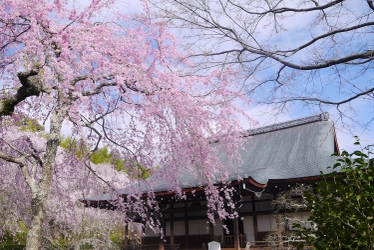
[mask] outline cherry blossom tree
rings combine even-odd
[[[84,166],[87,162],[82,161],[76,156],[76,152],[59,147],[56,157],[54,172],[46,207],[45,216],[42,232],[42,247],[45,248],[49,245],[56,246],[61,242],[78,250],[80,246],[90,244],[94,249],[107,248],[112,244],[109,235],[117,225],[125,225],[123,216],[113,211],[107,210],[99,210],[91,208],[84,208],[78,199],[95,195],[99,193],[108,192],[110,188],[121,188],[128,180],[128,175],[123,171],[119,172],[108,164],[90,164],[90,169]],[[1,161],[0,171],[2,178],[0,185],[1,212],[1,219],[4,226],[0,230],[0,235],[9,232],[14,235],[19,231],[20,223],[28,225],[32,219],[31,209],[30,205],[32,196],[29,188],[17,166],[8,162]],[[37,153],[45,148],[47,134],[40,132],[24,131],[26,126],[11,126],[11,119],[8,118],[6,130],[2,129],[0,144],[2,149],[9,147],[8,143],[18,150],[31,148]],[[100,180],[101,177],[111,184],[111,186]],[[35,175],[40,175],[39,171],[34,168]]]
[[[218,158],[217,149],[210,147],[210,142],[220,140],[220,150],[226,150],[227,159],[233,159],[239,146],[240,118],[250,119],[242,109],[249,103],[237,79],[237,72],[229,68],[213,70],[203,75],[196,74],[193,66],[178,49],[176,40],[167,30],[162,21],[152,22],[147,4],[143,2],[144,14],[123,14],[115,0],[91,0],[85,5],[79,5],[75,1],[15,0],[5,0],[0,3],[1,8],[0,25],[0,65],[1,83],[0,111],[1,123],[0,168],[15,178],[8,181],[8,185],[16,185],[23,197],[21,206],[28,229],[26,249],[38,249],[47,217],[63,196],[58,190],[72,190],[75,181],[59,181],[59,174],[74,176],[81,167],[87,169],[104,183],[111,184],[91,167],[89,160],[92,152],[103,146],[117,151],[128,165],[143,166],[155,171],[161,166],[170,181],[170,189],[180,193],[179,184],[174,173],[183,170],[203,177],[201,183],[214,193],[214,184],[218,172],[222,183],[227,177],[226,170]],[[63,128],[69,128],[70,132],[82,140],[87,149],[87,154],[80,158],[64,157],[59,148]],[[11,125],[19,114],[35,119],[46,128],[48,134],[41,138],[36,132],[18,133]],[[92,191],[92,180],[80,188]],[[127,184],[119,179],[119,186]]]

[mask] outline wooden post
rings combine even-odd
[[[258,230],[257,215],[253,215],[253,225],[254,231],[255,241],[259,241]]]
[[[173,213],[171,213],[170,216],[170,241],[171,249],[173,249],[174,245],[174,220]],[[171,212],[173,209],[173,204],[170,204]]]
[[[159,218],[163,233],[164,237],[161,238],[161,234],[160,232],[159,246],[159,250],[165,250],[165,232],[166,234],[165,225],[165,219],[163,214],[161,212],[161,218]]]
[[[253,218],[253,225],[254,231],[255,241],[259,241],[258,232],[258,226],[257,219],[257,215],[254,214],[252,218]],[[255,196],[253,195],[251,196],[252,202],[252,212],[255,213],[256,211],[255,200]]]
[[[237,217],[233,219],[233,225],[234,241],[234,249],[236,250],[240,250],[240,246],[239,231],[239,225],[238,220],[239,218]]]
[[[127,222],[125,226],[124,237],[124,248],[127,249],[128,245],[128,224]]]
[[[211,241],[215,241],[214,236],[214,227],[212,223],[210,221],[209,226],[210,240]]]
[[[189,203],[185,202],[185,212],[186,210],[184,218],[185,228],[185,243],[186,249],[188,249],[189,237],[189,227],[188,214],[187,210],[188,204]]]

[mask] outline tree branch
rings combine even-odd
[[[18,157],[14,157],[4,153],[0,151],[0,159],[2,159],[8,162],[14,163],[18,165],[20,168],[27,184],[29,185],[31,189],[35,189],[35,180],[29,175],[28,170],[26,166],[26,157],[24,156]]]
[[[22,17],[20,18],[24,20],[24,23],[20,23],[12,20],[11,21],[7,21],[3,19],[0,18],[0,23],[3,23],[5,27],[6,26],[11,26],[13,27],[8,29],[12,30],[12,34],[3,34],[5,33],[1,34],[12,38],[13,39],[11,39],[0,47],[0,51],[3,51],[6,47],[12,43],[16,42],[20,43],[20,42],[16,40],[25,33],[31,28],[30,21],[27,19]],[[27,26],[26,27],[25,29],[18,32],[18,34],[15,34],[14,29],[14,28],[18,26],[22,26],[21,27]]]
[[[374,56],[374,50],[367,51],[362,53],[354,54],[348,56],[333,60],[327,60],[323,63],[312,65],[308,65],[304,66],[286,61],[274,55],[270,52],[266,51],[262,51],[250,48],[246,48],[247,51],[253,53],[266,56],[284,65],[293,69],[302,70],[314,70],[326,68],[330,67],[334,65],[343,64],[354,60],[361,59],[373,58]]]
[[[367,0],[367,2],[370,8],[374,11],[374,4],[372,0]]]
[[[304,97],[298,97],[292,98],[285,100],[277,102],[270,102],[273,103],[281,103],[293,101],[306,101],[317,102],[330,105],[334,105],[338,106],[349,102],[361,96],[370,94],[370,93],[374,92],[374,88],[372,88],[365,91],[350,97],[344,100],[337,102],[330,101],[324,100],[318,98]]]
[[[115,82],[110,82],[108,83],[102,83],[98,85],[95,89],[87,91],[82,92],[82,96],[90,96],[98,94],[101,92],[102,88],[109,86],[117,86],[117,83]]]
[[[90,165],[91,165],[91,162],[90,161],[84,161],[84,163],[87,169],[89,169],[90,172],[94,174],[97,178],[104,182],[111,190],[113,193],[116,190],[109,182],[105,180],[94,171]],[[88,164],[86,163],[88,162]]]
[[[253,12],[246,9],[244,7],[234,3],[233,2],[229,0],[228,2],[234,6],[244,11],[249,14],[254,15],[264,15],[272,13],[273,14],[278,14],[286,12],[306,12],[319,10],[323,10],[338,4],[344,1],[345,0],[339,0],[333,1],[324,5],[319,5],[315,4],[316,6],[317,7],[307,8],[303,8],[299,9],[295,8],[283,7],[278,9],[276,8],[271,8],[271,6],[269,6],[269,10],[262,12]],[[369,1],[371,0],[367,0]]]
[[[39,153],[35,148],[33,145],[33,144],[30,138],[28,136],[26,139],[29,144],[30,148],[32,149],[32,153],[30,154],[38,163],[42,168],[43,166],[43,162],[39,155],[37,154]]]
[[[40,81],[36,76],[39,74],[39,69],[34,69],[24,72],[19,72],[17,75],[19,79],[22,86],[21,86],[13,96],[9,96],[3,97],[0,103],[0,116],[12,115],[14,111],[15,106],[27,98],[33,96],[39,96],[41,92],[48,92],[44,88],[43,84]]]
[[[25,167],[26,163],[25,161],[25,157],[24,156],[20,157],[13,157],[0,151],[0,158],[8,162],[14,163],[18,165],[22,168]]]
[[[296,48],[291,50],[281,51],[275,51],[275,53],[283,52],[282,53],[292,52],[291,56],[292,55],[299,51],[324,38],[332,36],[336,34],[343,33],[345,32],[354,30],[369,26],[373,26],[374,24],[374,22],[368,22],[361,24],[343,29],[340,29],[329,32],[319,36],[300,46]],[[289,56],[291,55],[286,55]]]

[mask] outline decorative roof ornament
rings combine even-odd
[[[262,191],[256,191],[251,189],[247,187],[246,188],[246,183],[243,183],[242,185],[243,189],[244,189],[253,193],[254,193],[257,198],[260,198],[262,194],[265,190],[265,189],[260,190]]]

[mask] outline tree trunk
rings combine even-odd
[[[32,213],[32,219],[30,227],[27,236],[26,246],[26,250],[38,250],[41,238],[43,223],[45,215],[46,207],[46,203],[50,189],[57,151],[58,147],[60,143],[60,135],[62,126],[65,116],[66,112],[61,107],[61,105],[57,105],[52,113],[50,125],[50,136],[47,142],[46,151],[43,163],[41,177],[39,182],[35,182],[35,184],[30,186],[32,193],[31,209]]]
[[[279,249],[283,249],[283,241],[281,225],[281,215],[277,214],[276,216],[275,214],[276,226],[278,242],[278,245]]]

